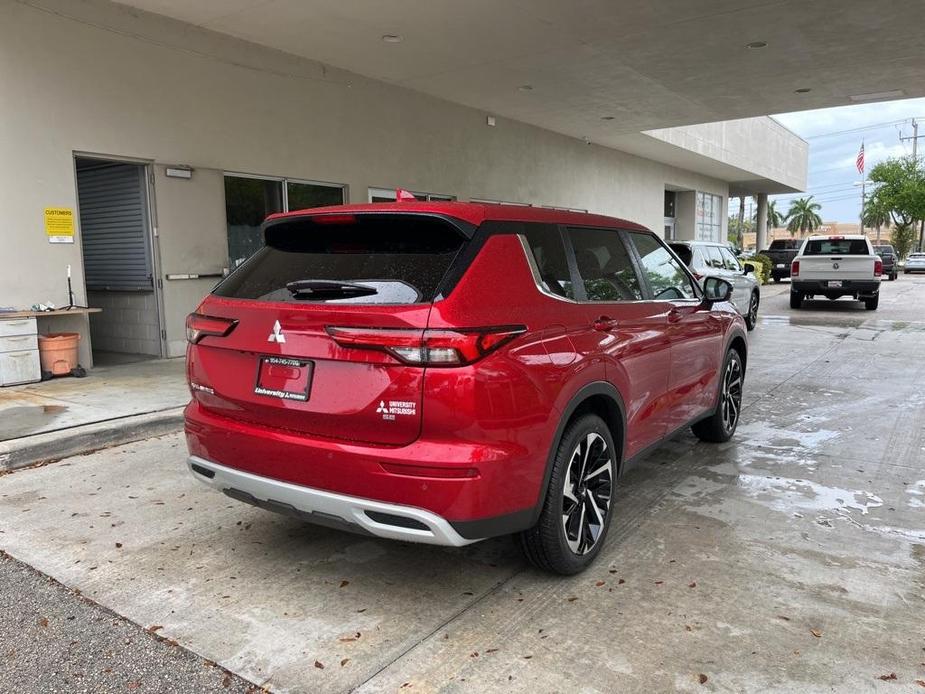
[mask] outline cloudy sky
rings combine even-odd
[[[809,171],[807,195],[813,195],[822,206],[823,221],[853,221],[858,218],[860,207],[860,189],[852,184],[862,179],[855,167],[855,160],[862,141],[865,145],[867,172],[877,163],[889,157],[911,154],[912,141],[900,141],[899,136],[912,136],[911,118],[915,118],[920,122],[919,135],[925,135],[925,98],[921,98],[774,115],[782,124],[809,142]],[[774,196],[778,209],[785,213],[791,201],[800,195]],[[919,140],[919,154],[925,154],[925,138]],[[730,200],[730,214],[738,206]]]

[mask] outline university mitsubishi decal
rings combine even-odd
[[[384,421],[395,421],[398,416],[412,416],[416,415],[416,403],[409,401],[391,400],[387,401],[381,400],[376,410],[376,414],[381,414]]]

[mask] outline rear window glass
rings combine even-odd
[[[771,243],[769,250],[790,250],[798,248],[802,242],[795,240],[776,240]]]
[[[894,254],[894,249],[890,246],[875,246],[874,248],[876,253],[881,254]]]
[[[265,245],[221,283],[213,292],[219,296],[277,302],[312,303],[406,304],[432,301],[441,281],[467,240],[462,233],[448,223],[438,219],[412,216],[358,215],[347,223],[319,224],[309,218],[297,218],[268,226],[265,235]]]
[[[862,239],[820,239],[808,241],[802,255],[869,255],[869,251],[867,243]]]

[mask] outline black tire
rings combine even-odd
[[[802,307],[803,297],[800,293],[791,290],[790,295],[790,308],[794,309],[798,309]]]
[[[879,293],[877,295],[863,300],[865,305],[865,310],[875,310],[878,308],[879,298]]]
[[[781,281],[781,277],[774,275],[773,278],[773,282],[776,283],[780,283]]]
[[[726,355],[720,375],[719,394],[715,411],[707,418],[692,425],[691,430],[701,441],[720,443],[727,441],[733,436],[737,427],[741,411],[742,393],[745,373],[739,353],[734,349],[730,349]]]
[[[608,427],[599,416],[587,414],[579,417],[568,425],[557,448],[542,510],[537,525],[519,534],[521,546],[527,559],[536,567],[546,571],[567,575],[579,573],[592,563],[604,544],[612,515],[612,500],[616,482],[619,454],[616,450]],[[589,472],[598,474],[588,477],[587,467],[594,461],[595,467]],[[600,522],[593,523],[596,514]],[[599,510],[604,505],[602,518]]]
[[[749,309],[745,317],[745,323],[748,331],[750,331],[754,329],[757,323],[758,308],[760,301],[760,296],[758,290],[752,292],[749,304]]]

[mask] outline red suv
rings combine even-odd
[[[528,558],[539,567],[568,575],[586,568],[601,549],[614,509],[612,501],[619,474],[648,450],[688,425],[704,441],[725,441],[734,433],[740,410],[747,349],[745,323],[728,301],[732,286],[712,277],[701,287],[657,235],[636,224],[609,217],[512,206],[411,202],[315,209],[271,216],[264,225],[265,246],[219,284],[188,319],[188,377],[192,395],[185,426],[193,475],[233,498],[315,523],[395,539],[454,546],[516,532]]]

